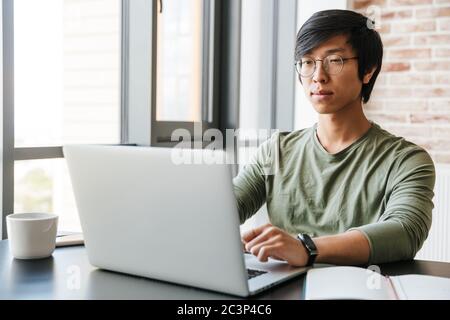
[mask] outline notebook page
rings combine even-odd
[[[392,298],[390,291],[388,279],[370,270],[356,267],[325,267],[327,268],[313,269],[309,270],[306,277],[305,298],[309,300],[352,299],[383,300],[388,300]]]
[[[400,299],[419,300],[450,300],[450,278],[437,277],[424,275],[403,275],[401,276],[391,277],[396,291]]]

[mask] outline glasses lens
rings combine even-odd
[[[300,75],[304,77],[308,77],[312,75],[314,73],[315,69],[315,61],[312,59],[308,58],[304,58],[296,65],[298,65],[300,69],[299,71]]]
[[[343,61],[341,57],[337,55],[330,55],[324,59],[324,66],[329,75],[334,75],[340,73],[343,67]]]

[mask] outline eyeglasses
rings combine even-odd
[[[334,75],[338,74],[342,71],[345,61],[353,59],[357,59],[358,57],[343,58],[338,55],[330,55],[322,59],[302,58],[301,61],[297,61],[295,64],[297,73],[303,77],[312,77],[316,70],[317,65],[316,62],[320,60],[323,64],[324,70],[330,75]]]

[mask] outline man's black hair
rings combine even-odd
[[[299,61],[304,55],[309,53],[324,42],[333,37],[339,35],[344,35],[348,36],[348,42],[355,52],[358,57],[358,72],[361,82],[364,75],[371,71],[373,67],[377,68],[368,84],[363,84],[361,92],[361,96],[364,104],[368,102],[377,77],[381,69],[383,52],[383,45],[380,37],[378,33],[375,29],[375,22],[356,12],[348,10],[325,10],[313,14],[302,26],[297,35],[295,54],[295,60]]]

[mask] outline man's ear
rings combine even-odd
[[[377,68],[377,66],[376,66],[374,67],[373,67],[371,71],[365,74],[363,78],[363,84],[368,84],[370,81],[373,75]]]

